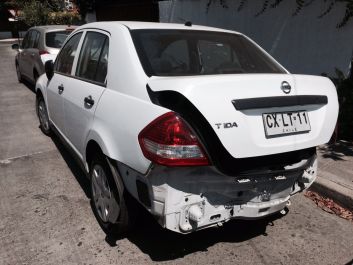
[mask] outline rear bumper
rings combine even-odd
[[[285,173],[277,175],[267,173],[262,175],[233,177],[226,176],[220,173],[215,167],[171,168],[156,166],[151,169],[147,176],[140,177],[137,181],[143,182],[145,189],[143,201],[141,197],[141,192],[136,188],[136,196],[157,219],[162,226],[170,230],[181,233],[187,233],[213,226],[219,225],[232,219],[251,219],[260,218],[281,211],[286,205],[290,197],[296,193],[302,191],[310,186],[316,178],[317,170],[317,159],[315,155],[309,159],[287,167]]]

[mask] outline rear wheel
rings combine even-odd
[[[39,75],[35,69],[33,72],[33,74],[34,86],[35,86],[37,81],[39,77]]]
[[[18,63],[16,63],[16,70],[18,81],[19,82],[21,83],[22,81],[22,75],[20,71],[20,69]]]
[[[109,235],[124,236],[132,226],[132,217],[131,208],[128,210],[128,203],[130,206],[129,195],[124,189],[124,186],[122,181],[116,170],[112,171],[111,165],[108,164],[107,159],[103,154],[99,154],[93,160],[91,164],[90,171],[91,193],[91,202],[93,210],[98,221],[105,232]],[[114,181],[113,173],[116,174],[116,181]]]
[[[40,124],[40,127],[43,133],[49,136],[51,133],[51,129],[50,127],[48,114],[46,106],[44,99],[41,95],[39,95],[36,100],[36,102],[37,112]]]

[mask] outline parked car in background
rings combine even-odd
[[[30,28],[27,32],[20,46],[17,44],[13,44],[11,48],[18,50],[15,61],[18,80],[21,82],[24,78],[34,84],[40,75],[44,73],[44,65],[41,56],[50,54],[53,59],[56,55],[69,34],[76,28],[75,26],[55,25],[51,25],[49,26],[39,26]]]
[[[249,38],[237,32],[201,26],[139,22],[96,22],[79,27],[68,37],[54,63],[49,61],[45,63],[46,75],[41,76],[36,84],[37,110],[41,129],[46,134],[57,133],[75,154],[90,178],[92,207],[99,222],[106,232],[124,232],[129,228],[136,213],[133,206],[135,200],[145,207],[163,227],[179,233],[187,233],[213,226],[219,226],[231,219],[238,218],[248,219],[259,218],[281,211],[288,205],[291,196],[308,188],[314,181],[317,175],[316,146],[329,142],[336,123],[338,112],[338,104],[335,86],[328,78],[316,76],[294,75],[289,72]]]

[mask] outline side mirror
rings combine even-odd
[[[12,46],[11,46],[13,50],[19,50],[20,47],[19,44],[15,43],[17,44],[12,44]]]
[[[49,60],[45,62],[45,72],[47,77],[49,81],[51,80],[54,74],[54,64],[52,60]]]

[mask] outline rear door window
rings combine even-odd
[[[26,49],[28,46],[29,40],[30,32],[27,32],[22,42],[22,45],[21,45],[23,49]]]
[[[101,33],[95,32],[87,32],[85,39],[82,46],[76,70],[76,76],[86,80],[95,82],[100,83],[105,83],[106,76],[107,72],[108,61],[109,39],[106,35]]]
[[[77,49],[80,40],[82,35],[82,32],[80,32],[71,37],[70,39],[61,50],[57,58],[55,65],[55,70],[60,73],[70,75],[71,73],[72,68]]]
[[[37,31],[33,31],[35,32],[34,39],[33,48],[38,48],[39,42],[40,33]]]
[[[32,29],[29,33],[29,38],[27,44],[25,48],[33,48],[35,40],[36,34],[37,33],[33,30]]]
[[[47,47],[54,48],[61,48],[64,42],[68,36],[73,31],[66,30],[61,31],[47,32],[45,35],[45,42]]]

